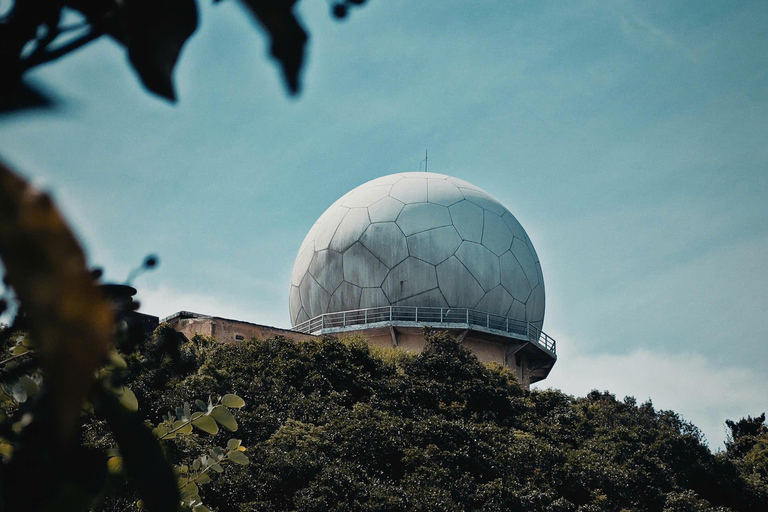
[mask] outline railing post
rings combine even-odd
[[[393,320],[393,308],[391,305],[389,308],[389,321],[392,322]]]
[[[510,318],[506,317],[506,327],[505,332],[509,332],[509,319]]]
[[[322,315],[321,316],[321,330],[324,329],[324,324],[325,324],[324,320],[325,316],[324,314]]]
[[[364,323],[367,324],[368,322],[368,309],[365,309],[364,312]]]
[[[347,311],[343,312],[343,322],[342,326],[345,327],[346,327],[346,312]]]
[[[418,322],[418,307],[415,307],[415,322]]]
[[[486,328],[490,329],[490,315],[491,314],[487,313],[486,324]]]
[[[442,324],[444,320],[442,319],[444,318],[443,311],[444,311],[442,307],[440,309],[440,321]]]
[[[469,326],[469,309],[466,309],[466,322]]]

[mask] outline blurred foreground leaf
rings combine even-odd
[[[46,377],[46,390],[52,397],[53,414],[57,427],[55,432],[61,444],[66,444],[71,437],[86,393],[94,378],[95,372],[103,363],[111,343],[113,328],[113,313],[110,305],[102,296],[90,275],[82,248],[48,195],[37,190],[0,162],[0,257],[6,270],[6,280],[14,290],[27,315],[30,335],[38,351]]]
[[[176,483],[176,476],[171,466],[166,459],[156,437],[144,424],[138,415],[122,406],[118,398],[112,392],[102,391],[94,402],[97,413],[107,421],[113,436],[118,445],[121,456],[121,467],[127,474],[140,494],[145,508],[152,512],[174,512],[178,509],[179,493]],[[113,463],[112,469],[117,464]]]

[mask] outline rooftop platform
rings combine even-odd
[[[398,327],[430,327],[449,330],[470,330],[483,332],[513,340],[530,342],[556,360],[556,341],[531,323],[465,308],[452,308],[397,306],[386,306],[323,314],[294,326],[293,330],[309,334],[320,335],[361,330],[366,330],[389,326]]]

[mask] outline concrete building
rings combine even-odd
[[[481,361],[498,363],[513,369],[524,387],[546,378],[557,359],[555,341],[542,331],[545,306],[544,282],[540,263],[530,238],[512,213],[486,192],[462,180],[441,174],[414,172],[382,176],[353,189],[331,205],[310,229],[298,252],[290,283],[290,314],[293,328],[285,329],[184,311],[162,319],[190,339],[197,332],[228,344],[252,338],[264,339],[279,336],[300,340],[356,332],[366,336],[372,344],[418,351],[425,347],[424,327],[447,330],[459,338]]]
[[[382,176],[353,189],[330,206],[311,228],[298,251],[290,284],[290,313],[294,331],[317,335],[357,331],[367,336],[374,344],[420,350],[424,345],[422,330],[425,326],[452,331],[483,361],[494,361],[514,369],[524,386],[545,378],[556,361],[555,341],[542,332],[545,306],[544,282],[540,263],[530,238],[515,217],[493,197],[468,182],[442,174],[413,172]]]
[[[212,337],[223,343],[235,343],[248,339],[255,338],[263,340],[280,336],[296,340],[318,339],[318,336],[297,331],[208,315],[185,311],[181,311],[161,320],[170,325],[177,331],[183,334],[187,339],[191,339],[196,333]]]

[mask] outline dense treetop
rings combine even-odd
[[[199,336],[188,342],[163,325],[150,342],[126,358],[131,372],[129,384],[139,399],[140,411],[154,424],[181,402],[233,392],[248,404],[237,413],[238,432],[252,464],[245,467],[229,466],[205,488],[203,500],[210,509],[221,511],[422,511],[516,510],[529,511],[768,511],[768,435],[763,416],[728,423],[733,433],[726,452],[711,453],[697,428],[670,411],[656,411],[650,402],[639,405],[632,398],[617,400],[612,394],[595,391],[579,399],[554,390],[525,392],[508,370],[496,365],[484,365],[446,333],[429,333],[429,346],[419,355],[371,347],[361,338],[299,342],[281,338],[224,345]],[[168,455],[178,463],[205,448],[199,438],[180,438],[168,447]],[[128,485],[102,507],[110,510],[134,507],[135,495]],[[106,442],[99,423],[91,423],[83,435],[91,445]],[[213,444],[226,443],[226,432],[213,438]]]

